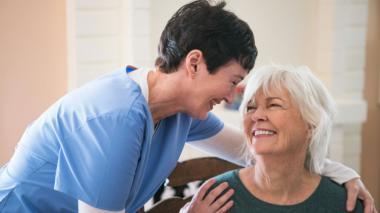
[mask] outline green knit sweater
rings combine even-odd
[[[241,181],[238,175],[238,170],[233,170],[220,175],[216,177],[217,182],[214,186],[225,181],[229,183],[229,186],[235,190],[232,200],[234,201],[234,206],[227,212],[236,213],[242,213],[246,212],[259,213],[335,213],[346,212],[346,201],[347,197],[345,188],[326,177],[322,176],[321,180],[317,188],[310,197],[301,203],[293,205],[275,205],[258,199],[247,190]],[[355,210],[352,212],[363,212],[363,205],[361,201],[357,201]]]

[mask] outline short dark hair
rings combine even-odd
[[[249,71],[253,68],[257,54],[257,49],[255,45],[253,33],[248,24],[240,19],[233,13],[223,9],[226,4],[223,0],[212,6],[207,0],[197,0],[183,6],[175,13],[167,23],[161,35],[158,50],[159,55],[154,64],[164,72],[168,73],[175,72],[181,62],[191,50],[198,49],[202,52],[206,62],[208,71],[213,73],[221,66],[234,59],[245,69]]]

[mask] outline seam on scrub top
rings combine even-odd
[[[38,155],[33,152],[28,151],[26,148],[21,145],[17,146],[17,149],[20,149],[21,154],[28,154],[37,159],[41,161],[42,161],[40,166],[35,168],[27,177],[34,174],[40,169],[48,163],[49,163],[48,161],[43,158],[42,158]],[[24,183],[23,181],[15,177],[8,171],[7,170],[7,175],[8,175],[13,179],[17,181],[19,183]],[[5,171],[5,167],[4,170],[4,171],[2,170],[3,173]],[[5,164],[8,165],[9,163]],[[17,150],[16,151],[17,153]]]
[[[0,212],[2,212],[2,211],[5,207],[8,202],[8,201],[10,197],[13,192],[13,190],[16,188],[13,188],[13,189],[8,192],[10,193],[8,193],[3,201],[4,202],[2,208],[1,207]]]
[[[115,117],[115,116],[111,114],[114,114],[114,111],[112,110],[107,112],[106,112],[95,116],[87,119],[84,122],[88,124],[89,123],[96,119],[98,119],[110,117]],[[81,125],[72,131],[70,131],[70,134],[69,134],[65,137],[62,138],[63,141],[68,139],[73,136],[75,132],[82,130],[80,129],[84,128],[84,125],[81,121]],[[127,118],[129,114],[132,109],[132,107],[131,106],[127,113],[123,113],[122,116],[123,117]],[[133,100],[132,105],[133,105],[137,99],[138,96]],[[127,115],[124,115],[125,114]]]
[[[29,151],[30,147],[26,146],[23,145],[25,144],[19,144],[17,147],[17,149],[20,149],[28,154],[32,155],[31,156],[43,161],[48,162],[54,165],[57,165],[55,164],[54,163],[49,161],[43,157],[38,154],[34,152]]]
[[[8,201],[14,192],[15,189],[22,184],[29,184],[28,182],[22,181],[17,178],[16,178],[8,172],[7,171],[7,175],[13,179],[17,182],[14,187],[12,187],[11,191],[10,189],[6,196],[4,200],[3,201],[3,206],[0,210],[1,213],[4,208],[5,208],[8,202]],[[48,163],[46,162],[44,163],[27,176],[28,177],[29,177],[34,174],[40,169]],[[41,185],[37,185],[39,187],[43,187]],[[36,185],[36,184],[33,183],[32,185]]]
[[[129,117],[131,113],[130,112],[132,111],[133,107],[136,103],[136,102],[141,95],[141,92],[133,101],[130,108],[127,113],[127,115],[123,115],[126,117],[124,119],[128,120]],[[101,186],[101,190],[98,190],[98,191],[95,202],[98,207],[99,204],[100,192],[104,190],[104,186]],[[101,181],[103,182],[108,174],[107,173],[107,172],[103,172],[103,176]],[[106,171],[108,171],[110,169],[110,165],[109,161],[108,161]],[[109,156],[110,148],[108,147],[106,156]],[[123,208],[125,211],[125,204],[124,202]],[[132,183],[134,182],[134,178],[133,177]],[[134,184],[131,184],[131,190],[133,185]],[[130,196],[130,193],[128,193],[128,196]],[[141,149],[141,144],[140,147]],[[108,160],[108,158],[106,159]],[[136,168],[135,169],[136,171]]]
[[[212,132],[213,134],[211,136],[203,137],[204,136],[195,137],[194,139],[188,140],[189,139],[187,136],[186,142],[191,142],[195,141],[204,140],[208,138],[212,137],[219,133],[224,127],[224,122],[219,119],[219,118],[214,115],[219,121],[221,124],[221,128],[219,128],[219,125],[211,125],[216,127],[211,127],[208,132]],[[199,122],[194,128],[197,128],[200,124],[202,121],[201,119]],[[193,128],[190,128],[189,131],[190,133]],[[197,135],[199,135],[198,133]],[[193,123],[193,120],[192,121]],[[218,132],[215,132],[216,131]]]
[[[35,169],[30,173],[28,173],[30,174],[26,176],[26,178],[31,176],[33,175],[44,166],[49,163],[45,161],[46,162],[43,162],[40,166]],[[17,181],[16,188],[17,186],[17,185],[25,183],[28,183],[23,180],[21,180],[16,177],[13,176],[15,175],[11,175],[8,171],[7,173],[10,177],[16,181]],[[39,185],[38,185],[38,186],[42,187]],[[12,189],[13,190],[15,187]],[[35,185],[34,183],[33,185]]]

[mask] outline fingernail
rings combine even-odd
[[[348,211],[352,211],[353,209],[352,205],[350,203],[348,206],[347,204],[347,209]]]

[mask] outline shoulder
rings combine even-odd
[[[224,182],[227,182],[230,187],[232,186],[233,188],[233,184],[237,181],[233,179],[237,178],[236,177],[235,172],[239,171],[237,170],[230,170],[232,171],[228,171],[222,174],[218,175],[214,177],[213,178],[217,181],[208,189],[207,194],[211,192],[214,189],[220,184]],[[222,192],[225,193],[226,191]]]
[[[61,100],[58,104],[59,111],[61,116],[76,116],[79,120],[84,121],[100,117],[113,115],[122,116],[126,116],[131,113],[136,114],[147,115],[149,110],[145,99],[138,85],[125,73],[125,69],[121,69],[100,77],[69,93],[64,97]]]
[[[238,175],[239,170],[237,169],[235,170],[228,171],[222,174],[218,175],[214,177],[216,181],[215,185],[214,183],[214,187],[215,187],[221,183],[226,182],[228,182],[229,186],[234,187],[232,186],[236,186],[239,182],[239,178]]]
[[[228,171],[219,175],[215,176],[215,180],[216,178],[218,182],[219,180],[220,182],[225,181],[236,178],[236,177],[238,170],[231,170],[229,171]]]
[[[112,135],[118,135],[122,136],[127,134],[134,135],[138,133],[140,135],[144,132],[147,125],[151,120],[149,109],[145,99],[137,85],[131,80],[122,75],[112,73],[101,78],[90,84],[85,86],[70,94],[54,107],[56,110],[50,112],[49,114],[54,117],[56,116],[60,123],[59,128],[64,138],[73,137],[73,133],[78,134],[92,135],[96,132],[100,132],[107,133],[113,139]],[[118,78],[112,75],[119,76],[120,80],[107,80],[107,78]]]
[[[344,187],[333,181],[329,178],[324,176],[321,177],[321,182],[319,188],[320,191],[332,198],[339,199],[345,199],[346,195],[346,191]]]
[[[333,181],[329,178],[324,176],[322,176],[321,182],[319,188],[316,193],[318,193],[320,198],[321,198],[327,207],[345,210],[347,197],[347,193],[345,187]],[[363,212],[363,205],[361,201],[357,199],[356,207],[354,211],[355,212]]]

